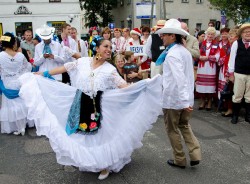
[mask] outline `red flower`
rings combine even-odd
[[[97,123],[95,122],[91,122],[89,128],[92,129],[96,128],[97,127]]]

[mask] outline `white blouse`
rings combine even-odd
[[[4,51],[0,53],[0,75],[5,87],[9,89],[18,89],[20,88],[20,84],[18,80],[19,76],[27,72],[31,72],[32,65],[31,67],[31,65],[27,60],[23,54],[18,52],[14,57],[13,57],[9,55],[5,52]]]
[[[89,57],[83,57],[73,62],[63,64],[70,76],[71,81],[71,85],[79,89],[91,97],[96,95],[98,90],[99,91],[105,91],[111,89],[115,89],[124,84],[126,84],[125,80],[118,74],[117,70],[114,66],[107,62],[104,62],[102,65],[95,69],[92,69],[92,65],[93,59]]]

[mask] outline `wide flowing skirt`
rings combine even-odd
[[[29,127],[35,126],[34,125],[31,120],[29,123],[27,120],[27,111],[28,111],[25,105],[23,100],[19,97],[18,97],[14,99],[8,99],[3,93],[2,95],[2,101],[0,113],[1,129],[1,133],[10,133],[18,131],[20,131],[25,128],[27,123],[28,123]]]
[[[110,90],[103,93],[101,102],[102,110],[102,114],[101,127],[95,135],[84,135],[78,133],[67,135],[65,129],[70,108],[77,90],[76,88],[32,74],[24,74],[19,78],[22,84],[20,91],[20,96],[24,99],[25,103],[28,108],[28,119],[34,120],[37,130],[37,135],[44,135],[48,137],[52,148],[56,154],[57,162],[63,165],[72,165],[78,167],[82,171],[98,172],[104,169],[107,169],[116,172],[120,171],[125,165],[131,161],[131,155],[134,149],[141,147],[144,133],[152,127],[152,123],[156,122],[158,116],[161,112],[162,90],[162,81],[159,75],[152,79],[143,80],[126,88]]]

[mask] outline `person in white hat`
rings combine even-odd
[[[163,43],[159,35],[157,34],[153,34],[148,37],[147,42],[145,47],[147,56],[152,60],[152,61],[150,65],[150,69],[151,73],[150,74],[151,78],[158,74],[162,74],[162,65],[158,66],[155,66],[155,62],[161,53],[165,48],[163,45]],[[156,31],[164,27],[164,25],[166,21],[164,20],[158,20],[156,26],[155,25]]]
[[[246,23],[242,25],[241,26],[238,31],[238,35],[242,37],[236,41],[232,44],[229,62],[229,73],[230,75],[229,80],[233,82],[234,84],[234,89],[233,87],[234,94],[232,99],[233,103],[233,116],[231,122],[231,123],[235,124],[238,123],[238,118],[242,99],[245,98],[246,106],[246,112],[245,121],[249,123],[250,123],[250,23]]]
[[[35,53],[34,64],[39,67],[39,71],[42,72],[61,66],[65,63],[64,56],[64,52],[63,48],[59,43],[52,40],[55,31],[55,27],[49,27],[48,25],[44,25],[42,26],[36,30],[36,33],[43,41],[36,45],[35,49]],[[61,81],[62,81],[62,75],[61,74],[53,76],[56,80]]]
[[[193,63],[191,54],[183,45],[182,37],[190,34],[181,28],[181,23],[176,19],[169,19],[162,28],[155,32],[160,35],[166,48],[159,57],[156,62],[157,65],[163,64],[163,104],[164,120],[167,132],[173,151],[174,158],[167,161],[169,165],[181,168],[185,168],[187,164],[185,153],[181,141],[182,135],[189,151],[190,163],[191,167],[200,163],[201,157],[201,151],[199,143],[192,131],[189,121],[191,117],[191,112],[193,111],[194,97],[193,90],[194,92],[194,85]]]

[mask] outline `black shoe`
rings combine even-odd
[[[190,166],[194,166],[199,164],[201,162],[198,160],[196,161],[190,161]]]
[[[175,161],[170,159],[166,162],[171,166],[178,167],[184,169],[185,169],[185,166],[176,165],[174,162]]]
[[[233,124],[237,124],[238,122],[238,116],[234,116],[234,114],[231,120],[232,125]]]
[[[211,111],[213,109],[211,108],[206,108],[206,111]]]

